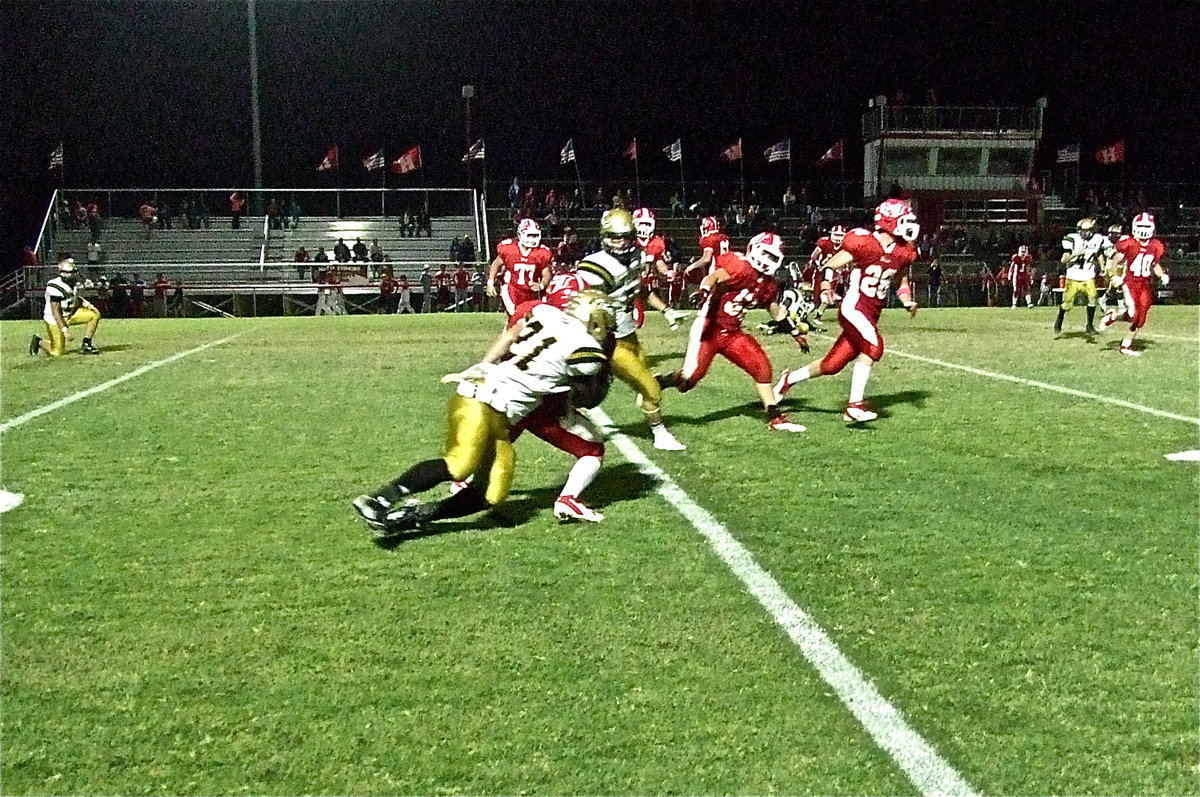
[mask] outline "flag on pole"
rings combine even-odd
[[[740,137],[738,140],[721,151],[720,155],[722,159],[730,162],[742,159],[742,140]]]
[[[843,160],[843,144],[844,140],[839,140],[826,151],[816,163],[819,166],[829,162]]]
[[[1077,144],[1061,148],[1057,150],[1057,154],[1056,163],[1078,163],[1080,159],[1080,146]]]
[[[636,137],[634,137],[631,143],[625,151],[625,156],[635,161],[638,160],[638,149]]]
[[[562,147],[560,154],[560,161],[562,165],[576,161],[575,151],[573,145],[573,137]]]
[[[382,149],[376,153],[363,160],[363,166],[369,171],[371,171],[383,168],[386,164]]]
[[[418,170],[422,167],[420,147],[416,146],[407,151],[391,164],[391,169],[393,173],[403,174]]]
[[[1123,162],[1125,157],[1125,144],[1123,140],[1115,143],[1109,146],[1100,148],[1095,154],[1096,161],[1101,164],[1108,165]]]
[[[663,149],[669,161],[674,162],[682,161],[682,150],[681,139],[677,139],[676,141]]]
[[[50,170],[59,169],[63,169],[64,157],[64,144],[61,142],[52,152],[50,156],[49,167]]]
[[[790,139],[786,139],[775,144],[764,151],[764,156],[768,162],[776,162],[786,160],[790,161]]]
[[[462,162],[466,163],[470,160],[485,158],[485,148],[484,139],[481,138],[470,146],[467,152],[462,158]]]
[[[326,171],[338,169],[338,148],[336,145],[329,148],[325,157],[316,170],[319,171]]]

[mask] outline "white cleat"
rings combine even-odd
[[[1119,350],[1120,353],[1128,356],[1135,357],[1141,357],[1141,352],[1129,347],[1122,346]]]
[[[773,399],[775,404],[780,403],[785,395],[792,385],[787,381],[792,371],[791,369],[785,369],[782,373],[780,378],[775,385],[773,389]]]
[[[590,508],[577,497],[564,495],[556,499],[553,508],[553,515],[561,521],[578,520],[590,522],[599,522],[603,520],[604,516]]]
[[[781,415],[769,420],[767,426],[771,430],[798,433],[806,431],[806,426],[789,421],[785,416]]]
[[[1100,328],[1102,331],[1107,329],[1118,321],[1118,316],[1116,310],[1108,310],[1101,319]]]
[[[686,446],[679,441],[664,427],[652,427],[654,448],[666,451],[681,451],[686,450]]]
[[[878,414],[865,408],[862,402],[847,405],[843,415],[843,420],[848,423],[863,423],[872,421],[878,418]]]

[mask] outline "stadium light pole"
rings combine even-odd
[[[471,114],[471,100],[474,96],[474,86],[469,84],[462,87],[462,96],[464,100],[466,140],[466,152],[469,152],[472,145]],[[466,186],[468,189],[472,188],[472,164],[473,158],[467,157],[465,161],[466,165]]]
[[[262,211],[262,148],[258,78],[257,30],[256,19],[256,0],[247,0],[247,10],[250,70],[250,83],[252,138],[252,155],[255,191],[252,203],[253,212],[258,216]]]

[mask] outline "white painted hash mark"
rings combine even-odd
[[[23,494],[11,492],[6,490],[0,489],[0,514],[4,513],[16,508],[23,502],[24,498]]]
[[[712,515],[697,503],[667,474],[649,459],[633,441],[618,431],[607,414],[598,408],[587,411],[627,460],[657,481],[656,491],[694,526],[706,538],[713,549],[785,632],[882,749],[887,752],[923,795],[975,795],[963,778],[928,742],[909,726],[899,711],[884,698],[867,678],[841,651],[836,644],[812,618],[788,596],[776,580],[758,564],[751,553]]]
[[[228,342],[247,333],[243,332],[178,353],[161,360],[149,363],[120,376],[38,408],[0,424],[0,434],[87,397],[107,390],[117,385],[155,369],[191,355]]]
[[[1195,462],[1200,461],[1200,450],[1188,450],[1164,455],[1167,460],[1174,461],[1180,461]]]

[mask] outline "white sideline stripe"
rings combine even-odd
[[[1189,451],[1183,451],[1164,455],[1167,460],[1174,461],[1200,461],[1200,450],[1191,450]]]
[[[1119,399],[1052,384],[949,362],[888,348],[886,353],[950,369],[959,370],[976,375],[1038,388],[1134,410],[1156,416],[1200,425],[1200,419],[1177,414]]]
[[[598,408],[588,411],[627,460],[656,480],[658,493],[679,512],[706,538],[713,549],[800,649],[803,654],[882,749],[887,752],[923,795],[972,795],[976,794],[959,773],[940,757],[930,744],[908,725],[898,710],[885,699],[861,671],[857,669],[815,621],[787,595],[775,579],[756,562],[752,555],[715,517],[689,497],[675,481],[648,458],[632,440],[617,431],[608,415]]]
[[[0,424],[0,434],[87,397],[101,392],[162,366],[186,357],[226,343],[247,333],[243,332],[178,353],[164,359],[146,364],[116,378],[68,396]]]
[[[0,489],[0,514],[7,512],[19,506],[24,501],[24,495]]]

